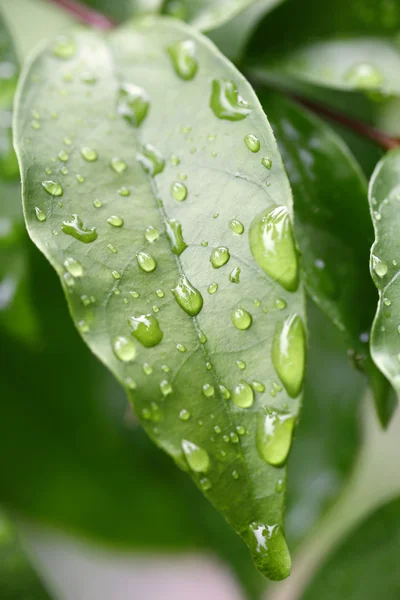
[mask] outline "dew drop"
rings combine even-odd
[[[60,171],[63,175],[67,175],[69,172],[68,168],[65,166],[63,166],[60,170]]]
[[[213,397],[215,393],[214,387],[211,384],[207,383],[202,386],[202,391],[204,396],[208,398]]]
[[[212,486],[211,481],[207,478],[201,478],[199,484],[200,482],[200,486],[203,491],[208,491]]]
[[[245,143],[247,147],[251,152],[256,153],[260,150],[260,141],[255,135],[251,134],[247,134],[244,138]]]
[[[210,466],[210,460],[207,451],[198,446],[192,442],[184,439],[181,444],[185,456],[188,464],[191,470],[195,472],[207,472]]]
[[[253,390],[249,384],[242,380],[235,386],[233,390],[232,399],[234,403],[238,406],[242,408],[247,408],[251,407],[254,401],[254,394]]]
[[[160,382],[159,387],[162,394],[165,397],[173,392],[172,386],[168,380],[165,379]]]
[[[372,267],[376,274],[381,278],[383,278],[386,274],[388,270],[387,264],[376,256],[372,254]]]
[[[225,400],[227,400],[229,399],[231,395],[229,391],[224,385],[220,384],[219,383],[218,388],[222,396]]]
[[[262,393],[265,391],[265,386],[260,382],[256,380],[253,380],[251,383],[252,388],[257,392]]]
[[[84,227],[82,221],[77,214],[72,214],[72,221],[64,221],[61,228],[64,233],[67,234],[84,243],[91,243],[97,239],[97,232],[95,227],[89,228]]]
[[[141,295],[137,292],[133,290],[132,289],[129,293],[132,297],[136,299],[137,298]]]
[[[231,320],[235,327],[239,330],[247,330],[251,326],[252,322],[252,315],[242,308],[236,308],[231,314]]]
[[[145,144],[142,149],[142,152],[137,155],[137,159],[146,173],[147,173],[153,177],[160,173],[164,170],[165,165],[165,161],[162,156],[154,147],[149,144]]]
[[[93,202],[93,206],[96,208],[100,208],[104,205],[103,204],[100,199],[95,199]]]
[[[151,314],[141,315],[137,317],[133,316],[129,317],[128,322],[132,329],[132,335],[144,346],[149,348],[158,345],[161,341],[163,337],[163,333],[161,329],[157,318]]]
[[[265,213],[259,214],[253,221],[249,231],[250,243],[250,247],[255,260],[265,273],[289,291],[295,291],[298,286],[298,261],[292,229],[288,211],[286,207],[281,206],[271,208]]]
[[[195,316],[199,314],[203,305],[203,299],[201,294],[189,281],[184,275],[179,280],[178,284],[172,291],[179,306],[190,316]]]
[[[148,226],[145,230],[145,239],[150,243],[152,243],[156,241],[159,237],[159,233],[158,229],[153,226]]]
[[[148,113],[150,105],[150,98],[143,88],[130,83],[125,83],[120,86],[118,98],[117,110],[118,114],[122,117],[132,126],[137,127],[141,125]]]
[[[67,162],[69,160],[69,156],[67,152],[64,150],[63,150],[58,153],[58,159],[63,162]]]
[[[116,280],[117,280],[121,279],[121,275],[118,270],[113,270],[112,273],[113,278]]]
[[[178,256],[188,247],[183,238],[182,229],[181,223],[173,219],[171,220],[167,220],[165,224],[167,236],[170,242],[173,253]]]
[[[240,283],[240,276],[241,270],[239,267],[235,267],[231,272],[229,276],[229,280],[233,283]]]
[[[147,376],[151,375],[153,372],[153,368],[149,363],[145,362],[142,367],[143,373]]]
[[[168,51],[175,71],[180,78],[187,81],[193,79],[197,73],[198,65],[198,61],[196,55],[196,43],[192,40],[183,40],[175,43],[168,47]]]
[[[260,415],[260,418],[257,429],[257,448],[260,455],[266,462],[274,466],[281,466],[287,459],[290,449],[292,441],[293,431],[296,419],[293,414],[280,412],[271,409],[266,415]]]
[[[246,367],[246,363],[242,360],[238,360],[236,361],[236,365],[240,370],[244,370]]]
[[[237,471],[235,469],[233,472],[232,470],[232,475],[233,479],[237,480],[238,478],[239,480],[239,475]]]
[[[125,161],[118,157],[113,157],[111,160],[110,164],[113,170],[118,174],[122,174],[127,168],[127,164]]]
[[[207,342],[207,338],[205,334],[201,331],[198,332],[199,341],[201,344],[205,344]]]
[[[210,261],[214,269],[220,268],[228,262],[230,258],[230,254],[228,248],[222,246],[215,248],[212,252],[210,257]]]
[[[79,320],[77,324],[79,331],[83,333],[87,333],[89,330],[89,326],[85,320]]]
[[[218,284],[215,282],[214,282],[208,286],[208,292],[211,296],[212,295],[218,290]]]
[[[65,36],[59,36],[56,41],[52,49],[53,54],[58,58],[64,59],[68,59],[74,56],[76,51],[76,45],[73,39]]]
[[[134,360],[136,356],[136,348],[134,342],[124,336],[117,336],[113,341],[113,350],[116,357],[120,360],[124,362],[130,362]]]
[[[122,227],[124,223],[123,219],[121,217],[114,215],[113,215],[107,219],[107,223],[114,227]]]
[[[176,165],[180,164],[180,160],[178,156],[174,154],[171,154],[170,157],[170,161],[173,166],[178,166]]]
[[[179,412],[179,417],[182,421],[186,421],[190,419],[191,415],[191,414],[188,410],[184,409],[183,409]]]
[[[229,223],[229,225],[232,231],[240,235],[243,234],[244,230],[244,226],[243,225],[240,221],[236,219],[232,219]]]
[[[48,181],[42,181],[42,186],[47,193],[53,196],[54,196],[58,197],[63,195],[63,189],[61,184],[57,182],[55,182],[51,180],[46,180]]]
[[[360,89],[366,89],[377,88],[381,86],[384,79],[382,73],[374,66],[369,63],[362,62],[352,66],[345,74],[344,78],[346,82]]]
[[[179,202],[181,202],[185,200],[187,196],[187,189],[185,185],[183,183],[179,182],[174,182],[171,187],[171,194],[173,198]]]
[[[97,152],[91,148],[86,146],[81,148],[80,152],[82,156],[85,160],[89,162],[93,162],[97,160],[98,156]]]
[[[119,188],[118,190],[118,194],[123,197],[129,197],[131,193],[129,189],[123,186],[124,187]]]
[[[289,576],[291,568],[291,560],[289,552],[283,532],[279,524],[264,524],[257,522],[253,522],[249,527],[249,544],[255,565],[268,579],[274,580],[282,580]]]
[[[274,303],[275,308],[279,309],[277,310],[282,310],[286,308],[287,306],[287,305],[286,301],[282,298],[277,298]]]
[[[183,344],[179,343],[176,346],[176,348],[179,352],[184,353],[186,352],[186,348]]]
[[[83,275],[83,268],[81,264],[75,259],[71,257],[68,257],[64,262],[64,266],[68,272],[69,273],[75,278],[84,276]]]
[[[210,100],[210,106],[215,116],[220,119],[235,121],[241,120],[247,117],[251,110],[248,103],[239,95],[236,83],[230,80],[222,79],[215,79],[212,83],[212,90]]]
[[[266,169],[271,170],[272,166],[272,162],[270,158],[266,157],[264,157],[261,159],[261,163]]]
[[[76,178],[78,182],[78,183],[82,183],[86,180],[85,179],[81,174],[77,174],[76,177]]]
[[[305,333],[303,323],[300,317],[296,314],[292,314],[282,323],[278,323],[274,336],[272,344],[272,360],[276,371],[288,394],[293,398],[297,397],[301,390],[304,376],[305,366]]]
[[[46,216],[42,209],[36,206],[35,209],[35,215],[38,221],[42,222],[46,221]]]
[[[156,292],[157,297],[162,298],[166,295],[165,294],[163,290],[161,289],[157,289]]]
[[[142,271],[149,273],[153,272],[156,269],[157,265],[155,260],[152,256],[147,253],[140,251],[136,256],[138,265]]]
[[[110,243],[111,244],[107,244],[107,248],[113,253],[115,254],[117,253],[117,249]]]

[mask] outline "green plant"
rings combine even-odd
[[[294,547],[302,542],[333,509],[361,451],[358,400],[369,387],[380,426],[389,427],[400,386],[397,229],[400,192],[400,142],[397,129],[400,10],[394,0],[367,0],[322,6],[314,0],[187,2],[92,1],[86,6],[69,0],[35,5],[23,1],[18,11],[4,4],[0,51],[2,55],[0,184],[2,195],[0,326],[5,349],[0,426],[0,500],[8,511],[126,548],[167,548],[210,547],[234,565],[248,594],[256,598],[263,586],[242,546],[185,477],[136,429],[126,428],[124,390],[143,429],[191,478],[249,547],[255,565],[268,580],[283,580],[290,574],[291,560],[285,535],[284,514],[288,497],[288,534]],[[72,318],[89,351],[70,325],[54,276],[25,236],[19,205],[18,176],[22,179],[23,210],[28,234],[59,275]],[[31,14],[35,15],[44,13],[28,45],[23,35]],[[365,516],[400,491],[399,482],[366,509]],[[13,133],[19,171],[11,144],[11,111],[20,61],[23,65],[14,101]],[[383,510],[385,523],[398,517],[398,501]],[[316,493],[308,483],[327,476],[327,486]],[[343,528],[343,539],[358,520],[353,516]],[[116,376],[118,386],[94,355]],[[17,377],[24,355],[24,379]],[[235,67],[209,38],[235,61]],[[69,26],[74,19],[86,26]]]

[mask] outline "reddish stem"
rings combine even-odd
[[[296,101],[317,114],[326,117],[335,122],[352,130],[358,134],[371,140],[386,150],[389,150],[400,147],[400,139],[388,135],[374,127],[357,119],[338,112],[331,108],[309,99],[305,98],[294,93],[291,93],[290,96]]]
[[[114,28],[118,24],[104,15],[90,8],[83,5],[75,0],[48,0],[61,7],[75,17],[80,21],[97,29],[104,30],[109,30]]]

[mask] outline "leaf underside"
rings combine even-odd
[[[166,17],[125,26],[106,40],[93,33],[79,32],[53,42],[40,52],[26,69],[19,88],[15,126],[16,145],[22,176],[25,217],[31,237],[59,273],[74,320],[88,345],[124,385],[146,432],[185,470],[249,545],[258,568],[271,579],[282,579],[290,572],[290,560],[283,533],[285,462],[300,404],[304,362],[304,303],[290,225],[291,193],[272,131],[251,87],[211,43],[187,26]],[[261,218],[278,220],[271,230],[283,234],[283,258],[278,252],[272,258],[274,278],[266,274],[254,259],[249,244],[250,225],[257,232]],[[260,150],[253,153],[243,141],[248,133],[259,137]]]

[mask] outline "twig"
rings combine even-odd
[[[94,10],[83,5],[75,0],[48,0],[51,2],[61,7],[75,17],[80,21],[97,29],[104,30],[109,30],[114,28],[118,24],[104,15]]]
[[[348,116],[320,103],[301,96],[295,93],[288,92],[287,94],[297,102],[301,104],[317,114],[326,117],[335,122],[352,130],[358,134],[369,139],[384,149],[389,150],[400,147],[400,139],[389,135],[370,125],[353,117]]]

